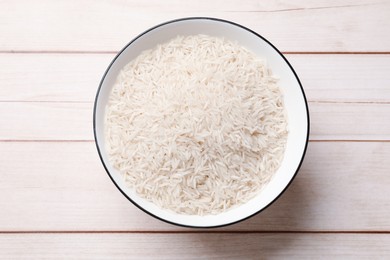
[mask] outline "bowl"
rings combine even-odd
[[[258,213],[266,208],[282,194],[293,180],[301,165],[306,151],[309,133],[309,115],[307,103],[304,92],[298,77],[287,59],[267,40],[255,32],[243,26],[233,22],[214,18],[195,17],[174,20],[156,26],[142,33],[125,46],[117,55],[108,67],[101,80],[95,100],[93,118],[93,126],[96,146],[103,165],[112,181],[125,197],[140,209],[162,221],[182,226],[203,228],[224,226],[244,220]],[[287,113],[289,135],[288,135],[284,158],[280,167],[271,180],[258,195],[244,204],[217,215],[207,215],[203,216],[178,214],[161,208],[137,195],[133,190],[127,187],[119,172],[109,162],[108,155],[105,150],[104,129],[104,122],[105,108],[112,88],[119,72],[123,67],[143,51],[154,47],[158,44],[166,42],[179,35],[181,36],[203,34],[218,37],[222,37],[236,42],[264,58],[275,76],[279,77],[279,85],[284,95],[285,109]]]

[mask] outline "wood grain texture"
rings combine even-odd
[[[324,101],[347,102],[390,102],[390,55],[335,55],[324,54],[320,55],[286,55],[291,64],[294,68],[300,79],[307,97],[311,101]]]
[[[390,104],[366,104],[356,103],[348,104],[312,102],[309,106],[311,122],[310,138],[313,140],[390,140],[390,121],[386,119],[390,113]]]
[[[0,140],[78,140],[93,139],[92,120],[92,116],[93,104],[91,103],[39,103],[24,103],[6,102],[0,104],[0,126]]]
[[[27,234],[23,235],[3,234],[0,237],[0,258],[5,259],[126,259],[288,259],[357,259],[388,259],[390,255],[390,235],[386,234],[368,235],[354,235],[344,234],[340,235],[328,234],[180,234],[56,234]]]
[[[390,35],[384,28],[390,28],[390,1],[381,1],[359,0],[327,1],[323,0],[313,3],[305,1],[275,1],[271,4],[254,1],[195,1],[166,1],[162,4],[155,0],[150,2],[142,3],[138,1],[81,1],[51,1],[47,0],[33,1],[3,1],[0,10],[0,34],[5,41],[0,41],[0,51],[117,51],[137,35],[154,25],[177,18],[195,16],[209,16],[231,20],[253,29],[275,44],[281,51],[290,51],[307,52],[311,51],[384,52],[390,52]]]
[[[0,126],[0,140],[93,140],[92,122],[93,112],[93,103],[71,103],[29,102],[0,102]],[[311,124],[310,140],[390,140],[390,124],[389,120],[384,120],[390,113],[390,104],[371,104],[357,103],[353,104],[310,102],[309,105]]]
[[[0,101],[62,101],[93,102],[95,97],[98,85],[106,68],[116,54],[90,54],[86,55],[78,54],[0,54],[0,81],[3,85],[0,89]],[[361,102],[390,102],[390,55],[293,55],[286,55],[300,78],[309,101]]]
[[[0,54],[0,81],[2,85],[0,88],[0,101],[52,101],[57,102],[61,101],[70,102],[93,102],[101,79],[106,69],[115,55],[113,54],[90,54],[86,55],[80,54]]]
[[[93,143],[23,142],[0,143],[0,167],[2,174],[0,181],[0,209],[0,231],[158,231],[187,231],[193,229],[181,228],[161,222],[143,212],[130,203],[115,187],[103,169]],[[390,231],[390,201],[386,195],[390,184],[388,174],[390,167],[390,143],[372,142],[313,142],[309,144],[306,158],[300,171],[293,183],[280,199],[262,213],[244,222],[222,229],[240,231]]]

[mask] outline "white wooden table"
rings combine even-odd
[[[170,258],[182,259],[191,258],[251,259],[270,258],[351,258],[390,259],[390,0],[253,1],[249,0],[147,1],[96,1],[0,0],[0,259],[33,258],[63,259],[102,258],[112,259]],[[306,158],[297,178],[280,199],[265,211],[247,221],[221,229],[197,230],[182,228],[163,223],[144,213],[127,201],[111,182],[100,163],[93,140],[92,127],[92,110],[94,98],[101,76],[116,52],[139,33],[156,24],[172,19],[189,16],[210,16],[231,20],[253,29],[276,45],[288,58],[300,77],[308,98],[311,115],[311,136]]]

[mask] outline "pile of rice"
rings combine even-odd
[[[279,167],[283,158],[287,136],[287,124],[281,92],[265,63],[252,52],[233,42],[224,39],[201,35],[179,36],[164,44],[143,52],[123,68],[118,76],[106,107],[105,130],[106,146],[112,165],[120,171],[129,187],[135,190],[138,195],[164,208],[182,214],[202,215],[217,214],[244,203],[256,196],[270,180]]]

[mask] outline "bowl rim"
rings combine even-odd
[[[211,17],[187,17],[183,18],[180,18],[161,23],[146,30],[137,36],[124,46],[115,56],[105,71],[100,82],[95,98],[93,110],[93,126],[94,140],[98,153],[100,159],[106,172],[111,180],[120,192],[133,204],[138,208],[149,215],[166,223],[182,227],[191,228],[201,228],[206,229],[223,227],[235,224],[246,220],[258,214],[266,209],[282,196],[282,195],[288,188],[297,175],[302,165],[307,150],[310,132],[310,123],[308,103],[305,93],[300,80],[294,69],[285,57],[272,43],[262,36],[254,31],[242,25],[228,20]],[[300,87],[304,101],[306,110],[307,125],[305,145],[299,164],[294,174],[284,189],[270,202],[265,206],[254,213],[244,218],[231,222],[219,225],[203,226],[196,226],[178,223],[170,221],[150,212],[130,198],[119,186],[114,179],[107,167],[103,159],[97,138],[96,127],[97,105],[101,88],[106,77],[110,69],[117,59],[131,44],[144,35],[160,27],[173,23],[181,22],[188,20],[209,20],[228,24],[239,27],[260,38],[270,46],[281,56],[293,73]]]

